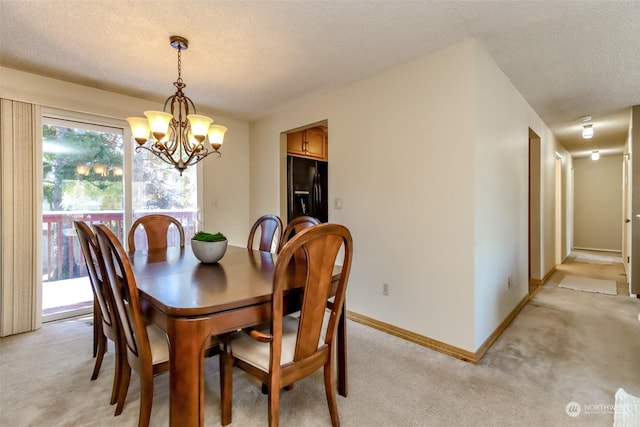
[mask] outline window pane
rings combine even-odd
[[[144,151],[133,153],[133,176],[132,186],[133,198],[132,203],[134,220],[141,216],[156,213],[171,215],[179,220],[183,226],[187,243],[196,231],[197,225],[197,179],[196,166],[191,166],[186,169],[181,176],[178,170],[159,159],[151,153]],[[142,230],[137,230],[134,237],[137,250],[147,248],[146,239]],[[168,244],[172,246],[179,246],[179,235],[172,227],[169,231]]]
[[[93,305],[93,297],[85,265],[73,224],[73,220],[83,220],[88,223],[106,223],[121,239],[123,235],[123,136],[121,130],[73,122],[43,118],[43,272],[43,314]]]

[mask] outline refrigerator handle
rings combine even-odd
[[[289,198],[288,217],[293,216],[291,215],[295,209],[294,190],[293,175],[294,177],[293,170],[294,167],[293,162],[293,157],[288,155],[288,161],[289,165],[288,170],[288,192]],[[291,220],[293,218],[288,218],[287,221]]]

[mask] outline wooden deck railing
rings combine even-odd
[[[100,211],[84,212],[57,211],[43,213],[43,281],[54,281],[86,276],[87,271],[73,224],[74,220],[81,220],[90,225],[95,224],[106,224],[125,244],[127,232],[124,228],[124,216],[123,211]],[[165,210],[154,210],[135,213],[134,219],[144,215],[159,213],[167,214],[176,218],[182,223],[187,241],[197,230],[196,210],[171,211]],[[146,240],[143,234],[136,232],[136,248],[146,249]],[[170,229],[168,239],[170,245],[178,245],[178,233]]]

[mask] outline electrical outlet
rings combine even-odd
[[[507,280],[508,289],[511,289],[512,287],[512,276],[510,276],[512,275],[508,276],[508,282]]]
[[[382,286],[382,294],[385,296],[389,296],[389,284],[387,283],[383,283]]]

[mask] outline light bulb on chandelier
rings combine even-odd
[[[170,36],[171,46],[178,50],[178,79],[173,83],[176,88],[175,94],[167,98],[164,104],[163,111],[144,111],[146,118],[136,117],[127,118],[131,128],[132,136],[138,144],[136,152],[144,150],[149,151],[166,163],[171,165],[178,169],[181,175],[187,167],[195,164],[210,154],[214,153],[221,157],[219,150],[223,143],[226,127],[213,124],[213,119],[206,116],[196,114],[196,108],[191,99],[184,95],[183,90],[186,86],[181,77],[181,51],[188,49],[188,40],[179,36]],[[204,144],[207,138],[212,151]]]

